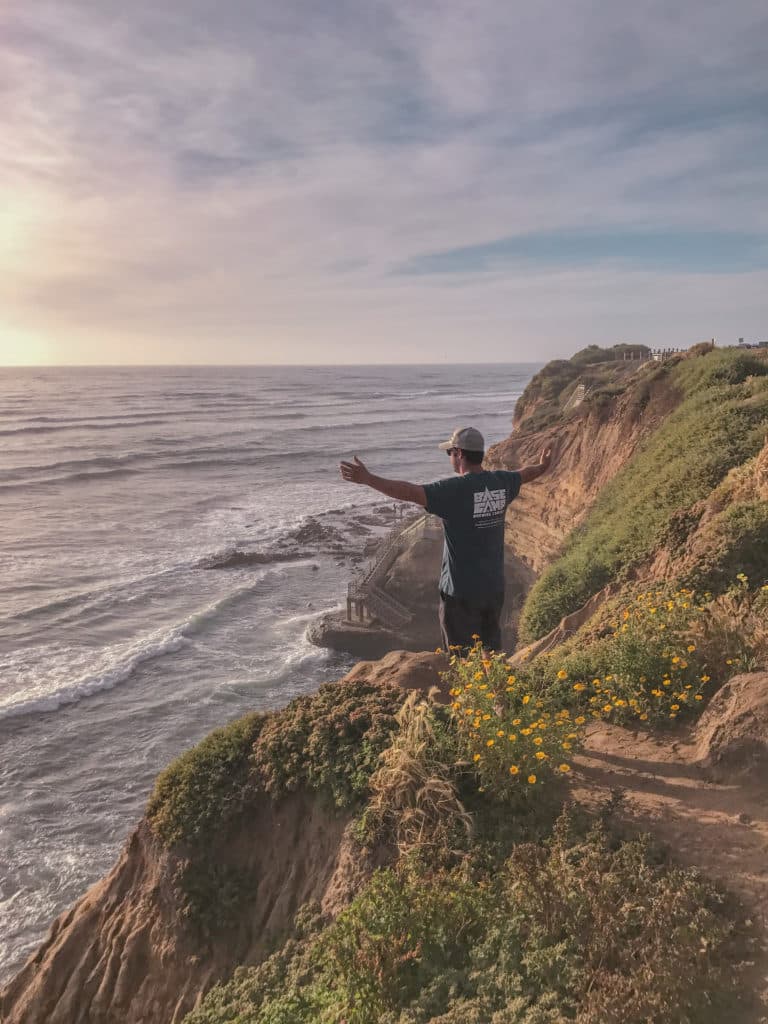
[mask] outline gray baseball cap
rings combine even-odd
[[[453,448],[459,448],[466,451],[477,452],[484,452],[485,448],[484,439],[481,433],[476,429],[471,427],[464,427],[455,429],[450,439],[440,444],[439,448],[445,450]]]

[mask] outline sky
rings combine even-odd
[[[681,348],[715,336],[719,344],[768,339],[768,6],[764,0],[635,0],[474,0],[131,0],[24,0],[0,10],[0,364],[293,364],[541,361],[569,355],[588,344],[641,343]]]

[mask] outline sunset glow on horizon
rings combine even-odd
[[[757,39],[768,38],[768,13],[761,0],[739,0],[726,10],[713,0],[672,9],[657,0],[638,8],[584,0],[566,6],[545,0],[533,12],[496,0],[474,7],[448,0],[312,4],[307,0],[225,7],[203,0],[160,8],[141,0],[129,9],[110,0],[92,9],[65,0],[8,9],[0,46],[8,83],[0,102],[5,128],[0,163],[0,365],[497,362],[564,357],[589,344],[639,343],[678,348],[715,336],[721,344],[768,339],[768,200],[764,65]]]

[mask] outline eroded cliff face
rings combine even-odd
[[[296,912],[307,902],[317,903],[324,914],[333,918],[353,897],[375,868],[386,862],[391,852],[382,847],[363,852],[350,833],[351,812],[336,812],[317,794],[301,790],[276,799],[256,793],[245,811],[226,825],[204,857],[196,860],[220,878],[230,873],[240,880],[240,897],[223,902],[209,901],[213,916],[227,916],[206,927],[186,915],[187,902],[179,887],[189,850],[164,848],[145,819],[132,834],[113,870],[56,920],[39,950],[0,995],[0,1020],[5,1024],[177,1024],[214,984],[229,977],[237,966],[258,964],[291,930]],[[397,650],[378,662],[360,662],[345,679],[352,681],[386,682],[425,692],[442,685],[439,672],[448,666],[445,658],[434,653],[411,654]]]
[[[553,451],[553,465],[545,475],[524,487],[507,512],[506,543],[512,557],[530,568],[532,575],[519,582],[529,585],[554,558],[567,535],[582,521],[601,490],[632,458],[644,438],[654,431],[679,402],[680,397],[663,378],[645,386],[643,376],[648,370],[640,368],[623,394],[603,404],[585,402],[557,423],[541,431],[526,431],[525,424],[509,438],[491,448],[486,459],[487,468],[513,469],[538,462],[541,451],[550,446]]]
[[[250,880],[249,898],[231,925],[208,934],[185,917],[176,879],[184,859],[160,846],[146,822],[141,823],[129,840],[115,868],[71,909],[57,918],[44,944],[0,996],[0,1019],[6,1024],[173,1024],[181,1019],[215,982],[229,976],[236,965],[260,962],[268,950],[270,941],[285,936],[298,908],[310,899],[334,909],[350,887],[355,861],[345,837],[346,817],[329,815],[311,795],[293,794],[275,803],[266,796],[246,820],[238,821],[210,855],[217,868],[235,868]]]

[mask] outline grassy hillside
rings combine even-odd
[[[581,526],[568,537],[561,557],[546,570],[529,595],[521,619],[521,639],[527,641],[543,635],[611,580],[629,577],[664,542],[671,524],[684,524],[698,502],[707,497],[731,470],[755,456],[763,445],[768,427],[768,361],[736,350],[714,350],[695,358],[682,359],[648,372],[667,374],[670,384],[684,395],[683,401],[644,445],[634,459],[606,486]],[[768,505],[764,502],[729,508],[723,518],[724,546],[720,559],[757,577],[768,575]],[[718,565],[701,564],[681,581],[722,589],[728,582]],[[726,557],[729,545],[738,549],[735,557]]]
[[[514,421],[519,432],[529,432],[539,430],[558,421],[567,402],[578,384],[583,384],[593,395],[593,400],[600,400],[606,396],[622,393],[626,382],[638,368],[638,362],[625,361],[625,356],[649,356],[649,348],[641,345],[632,346],[620,344],[608,348],[592,345],[578,352],[568,360],[555,360],[548,363],[533,377],[516,403]]]

